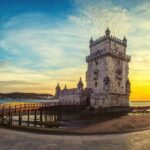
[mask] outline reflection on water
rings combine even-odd
[[[55,127],[64,128],[70,128],[79,127],[84,125],[88,122],[84,120],[81,120],[79,113],[75,112],[64,112],[60,113],[56,111],[46,111],[48,112],[43,112],[42,116],[41,114],[40,116],[40,112],[37,112],[35,116],[34,112],[30,112],[30,113],[29,117],[28,114],[24,112],[22,113],[21,118],[21,124],[19,121],[19,113],[13,114],[12,119],[12,123],[10,123],[14,126],[28,126],[32,127],[32,126],[36,127],[51,128]],[[8,116],[5,116],[5,119],[4,124],[8,125],[10,120]],[[1,119],[0,121],[1,123]],[[89,121],[90,123],[90,120]]]
[[[52,100],[48,99],[50,100],[40,99],[41,100],[37,99],[0,99],[0,104],[7,104],[5,103],[9,104],[8,103],[10,104],[15,103],[13,104],[18,104],[31,103],[35,103],[38,102],[36,103],[44,102],[42,103],[47,102],[55,102],[59,101],[55,99]]]
[[[10,103],[21,104],[33,102],[31,103],[35,102],[33,103],[40,102],[55,102],[59,101],[55,99],[53,100],[46,100],[42,99],[44,100],[40,99],[41,100],[37,99],[0,99],[0,104],[5,103]],[[130,106],[150,106],[150,101],[145,101],[143,102],[141,101],[142,102],[138,101],[140,102],[136,101],[135,102],[133,101],[128,102],[130,103]]]
[[[44,116],[46,115],[42,115],[42,123],[41,120],[40,115],[36,115],[36,125],[35,122],[35,117],[34,115],[30,115],[29,118],[29,124],[28,121],[28,117],[27,115],[23,115],[22,117],[22,121],[21,126],[29,126],[44,127],[45,129],[46,125],[43,125],[47,123],[47,125],[51,123],[55,123],[57,120],[57,115],[47,115],[47,117]],[[12,125],[18,126],[19,124],[19,116],[13,116],[12,119],[13,120]]]
[[[146,101],[142,102],[141,100],[141,102],[137,102],[136,100],[136,102],[132,101],[132,103],[130,100],[130,106],[150,106],[150,101]]]
[[[69,128],[80,127],[86,125],[84,124],[89,124],[91,123],[93,118],[89,118],[89,116],[83,116],[89,119],[82,118],[81,120],[81,115],[79,111],[75,112],[68,112],[70,113],[64,112],[59,112],[59,110],[55,110],[49,111],[51,110],[44,112],[43,110],[43,114],[41,115],[39,114],[41,113],[37,111],[36,118],[34,112],[30,112],[30,113],[29,117],[26,111],[26,114],[25,112],[21,113],[21,124],[20,121],[19,114],[17,113],[12,115],[12,125],[17,126],[31,126],[48,128],[50,127]],[[19,104],[33,102],[43,102],[58,101],[56,100],[20,100],[14,101],[6,99],[6,100],[3,99],[2,101],[0,98],[0,102],[3,103],[9,103],[14,104],[12,103]],[[129,103],[133,106],[144,106],[145,103],[145,107],[146,106],[150,105],[150,102],[131,102]],[[10,118],[7,116],[5,116],[5,120],[4,122],[5,124],[9,124],[10,122]],[[2,122],[1,118],[0,117],[0,122]],[[132,113],[128,115],[133,115]],[[134,115],[136,115],[135,113]]]

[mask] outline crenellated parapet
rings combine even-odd
[[[70,95],[77,94],[77,88],[72,89],[62,90],[60,90],[60,96],[65,95]]]
[[[90,47],[89,45],[90,48],[96,45],[101,42],[106,40],[106,36],[105,35],[100,37],[94,41],[93,39],[91,40],[90,41]]]
[[[127,45],[127,40],[124,36],[123,40],[120,39],[112,35],[110,35],[110,32],[108,28],[107,29],[105,32],[105,35],[100,37],[94,41],[91,37],[90,44],[89,48],[90,46],[90,48],[106,40],[114,41],[115,42],[126,47]]]
[[[94,53],[93,53],[86,57],[86,62],[88,62],[94,59],[102,56],[109,55],[120,58],[127,61],[128,63],[131,59],[131,56],[127,55],[124,53],[118,52],[112,49],[108,50],[104,49],[100,50],[98,50]]]

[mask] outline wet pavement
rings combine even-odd
[[[124,134],[106,135],[99,135],[80,136],[52,135],[46,135],[42,134],[28,133],[4,129],[0,129],[0,150],[150,150],[150,130],[128,133]]]

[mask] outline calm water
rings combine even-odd
[[[31,99],[21,99],[17,100],[19,99],[14,100],[10,99],[0,99],[0,104],[9,103],[15,103],[16,102],[17,103],[22,102],[20,103],[24,102],[22,103],[36,102],[49,102],[54,101],[52,102],[57,102],[57,100],[45,100]],[[150,101],[146,101],[148,102],[130,102],[130,106],[150,106]]]
[[[81,120],[80,114],[76,113],[62,113],[60,114],[56,112],[51,112],[50,110],[46,116],[45,117],[45,112],[43,112],[42,119],[43,124],[42,126],[39,124],[40,122],[40,117],[39,112],[36,117],[38,122],[36,126],[37,127],[48,127],[48,125],[49,124],[54,123],[59,123],[59,127],[64,128],[70,128],[79,127],[83,126],[88,123],[89,124],[91,123],[92,119],[88,119],[86,120],[82,118]],[[57,102],[57,100],[47,100],[29,99],[18,99],[14,100],[8,99],[0,99],[0,104],[13,103],[19,103],[42,102],[49,102],[54,101],[52,102]],[[130,105],[133,106],[150,106],[150,102],[130,102]],[[22,114],[22,124],[23,126],[27,126],[28,125],[27,120],[28,122],[28,117],[26,113]],[[15,114],[14,114],[12,119],[13,121],[12,125],[18,125],[19,121],[19,117],[17,113]],[[31,112],[30,115],[30,126],[34,126],[34,118],[35,120],[34,112]],[[6,118],[5,123],[6,124],[8,124],[8,118]],[[44,122],[49,123],[48,124],[44,124],[46,123]]]
[[[150,106],[150,101],[145,102],[147,101],[143,102],[130,102],[130,106]]]
[[[39,99],[41,100],[37,99],[0,99],[0,104],[4,104],[8,103],[6,104],[11,103],[28,103],[33,102],[31,103],[35,102],[33,103],[40,102],[52,102],[50,101],[55,102],[57,102],[57,100],[45,100]]]

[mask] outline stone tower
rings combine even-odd
[[[60,89],[59,82],[56,87],[56,90],[55,97],[58,98],[61,88]]]
[[[77,85],[77,87],[79,90],[83,90],[83,83],[81,77],[80,78],[80,79]]]
[[[86,61],[88,64],[88,68],[86,74],[87,89],[91,90],[90,104],[95,107],[102,107],[123,106],[128,106],[129,102],[130,88],[130,83],[128,77],[128,64],[130,61],[130,56],[126,55],[127,41],[125,37],[121,40],[115,37],[110,34],[110,30],[107,28],[106,32],[105,30],[105,35],[94,41],[91,37],[89,48],[90,46],[90,55],[86,57]]]

